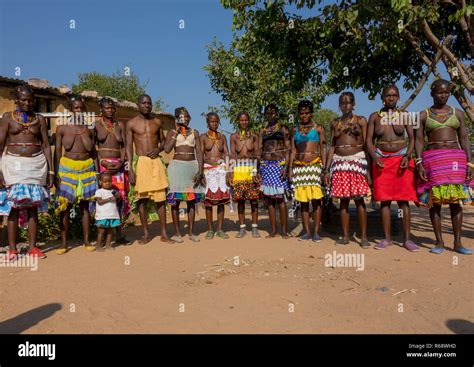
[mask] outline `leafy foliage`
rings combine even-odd
[[[219,109],[231,118],[241,109],[247,109],[261,123],[260,107],[273,101],[282,107],[284,115],[294,111],[298,99],[309,98],[318,106],[327,95],[349,89],[361,89],[372,98],[379,94],[384,86],[402,80],[404,89],[411,90],[417,87],[427,70],[427,65],[421,60],[420,53],[433,60],[437,51],[427,35],[427,28],[441,41],[449,35],[453,39],[449,49],[460,64],[471,59],[472,42],[468,42],[469,32],[463,31],[460,23],[465,15],[472,13],[472,6],[463,6],[461,1],[407,0],[365,0],[349,1],[341,0],[334,4],[322,5],[322,0],[275,0],[271,1],[251,0],[221,0],[222,6],[234,10],[233,23],[234,37],[228,49],[216,39],[208,47],[209,64],[205,68],[208,72],[212,89],[221,95],[224,103]],[[455,75],[451,77],[456,90],[463,93],[467,84]],[[461,64],[471,76],[474,71],[469,65]]]

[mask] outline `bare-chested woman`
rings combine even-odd
[[[184,242],[180,231],[179,208],[181,201],[185,201],[187,206],[188,220],[188,229],[189,239],[194,242],[200,242],[199,237],[194,233],[195,215],[195,204],[202,200],[203,196],[202,189],[199,184],[201,179],[203,166],[202,161],[202,149],[198,131],[189,127],[191,117],[185,107],[179,107],[175,109],[175,117],[176,121],[175,128],[167,134],[164,149],[166,153],[170,153],[174,148],[174,155],[172,161],[168,164],[169,192],[167,195],[167,202],[171,205],[172,217],[175,230],[175,235],[171,238],[178,243]]]
[[[230,201],[230,192],[228,184],[229,180],[229,176],[226,170],[229,152],[225,136],[217,131],[220,123],[219,117],[215,112],[211,112],[206,115],[208,130],[205,134],[201,134],[200,139],[202,147],[203,159],[203,167],[205,190],[204,204],[206,208],[206,216],[208,227],[208,231],[205,237],[207,239],[212,239],[215,235],[224,239],[230,238],[222,229],[224,218],[225,208],[225,204]],[[214,232],[212,224],[213,220],[213,206],[217,206],[217,231]]]
[[[412,252],[419,251],[419,247],[410,239],[410,212],[409,201],[417,201],[415,182],[415,166],[413,161],[410,157],[414,149],[414,143],[413,120],[407,112],[398,110],[397,105],[399,98],[399,89],[394,85],[389,85],[383,89],[382,95],[383,107],[380,111],[372,113],[368,121],[367,149],[372,158],[372,169],[373,191],[375,201],[381,201],[381,216],[385,239],[375,245],[374,249],[383,249],[391,245],[391,201],[397,201],[399,207],[402,211],[403,233],[403,247]],[[408,145],[404,136],[408,135]]]
[[[144,94],[139,97],[138,102],[139,114],[127,122],[126,127],[126,137],[127,157],[129,164],[129,178],[131,185],[135,185],[132,189],[132,195],[134,199],[133,207],[137,202],[140,219],[143,227],[144,235],[139,243],[144,244],[148,243],[151,239],[148,228],[147,215],[147,210],[153,210],[153,207],[147,208],[150,200],[155,203],[160,223],[161,242],[175,243],[169,239],[166,230],[166,189],[168,185],[165,168],[159,155],[163,148],[164,141],[165,141],[162,121],[152,115],[152,101],[150,96]]]
[[[296,200],[300,201],[303,225],[305,232],[299,239],[301,241],[307,241],[312,239],[315,242],[321,242],[319,231],[322,214],[322,199],[324,195],[322,188],[322,178],[326,172],[323,166],[326,160],[326,153],[325,132],[322,126],[312,121],[314,110],[312,102],[305,100],[298,103],[298,112],[300,123],[295,129],[292,139],[292,144],[291,167],[289,176],[293,183],[295,190],[294,195]],[[309,213],[309,207],[310,203],[312,204],[314,216],[315,229],[314,236],[311,235]]]
[[[0,153],[2,160],[2,170],[3,176],[0,181],[0,186],[6,186],[6,190],[2,190],[0,205],[0,213],[8,216],[8,237],[9,249],[6,254],[5,261],[12,262],[18,258],[18,252],[16,246],[16,238],[18,226],[19,214],[21,210],[26,210],[28,218],[28,229],[29,247],[28,256],[43,258],[47,256],[36,247],[38,224],[38,209],[45,212],[48,208],[49,194],[46,188],[52,186],[54,179],[50,146],[48,140],[48,133],[45,119],[33,112],[34,104],[34,93],[26,83],[14,88],[12,95],[17,106],[15,111],[5,113],[0,120]],[[5,143],[7,148],[4,153]]]
[[[95,131],[97,139],[99,168],[101,173],[106,172],[111,174],[113,189],[117,191],[120,197],[117,203],[121,219],[121,226],[116,227],[116,244],[131,244],[131,241],[127,240],[122,233],[122,226],[128,215],[130,210],[130,206],[128,200],[128,195],[129,187],[127,171],[125,169],[125,124],[115,120],[116,109],[115,102],[110,98],[102,98],[99,102],[102,117],[95,122]]]
[[[262,153],[262,159],[260,165],[260,172],[262,179],[262,192],[268,208],[271,227],[271,233],[265,238],[272,238],[277,236],[276,221],[276,208],[278,205],[282,230],[282,238],[287,239],[291,237],[288,232],[287,209],[285,198],[285,191],[289,190],[289,186],[287,172],[287,165],[290,164],[291,138],[288,127],[278,122],[278,108],[274,103],[265,106],[264,113],[267,124],[260,132],[259,137],[259,143]]]
[[[464,120],[464,114],[459,110],[447,104],[451,91],[451,85],[447,80],[439,79],[434,82],[431,87],[431,95],[433,99],[433,106],[420,113],[421,125],[417,132],[415,149],[417,157],[416,162],[420,179],[417,188],[420,204],[429,207],[430,216],[436,239],[435,247],[429,251],[437,255],[444,251],[444,242],[442,238],[440,211],[443,204],[449,204],[454,236],[453,248],[455,252],[466,255],[472,254],[472,250],[463,247],[461,241],[463,214],[460,203],[472,204],[473,200],[469,188],[474,187],[473,168],[469,139]],[[425,133],[428,138],[428,142],[425,148]]]
[[[69,105],[72,117],[57,126],[56,133],[55,158],[57,177],[57,190],[58,210],[61,214],[61,244],[55,253],[62,254],[67,253],[68,247],[67,240],[71,206],[78,201],[82,215],[83,241],[86,250],[93,252],[96,248],[90,244],[89,234],[90,230],[90,212],[94,207],[94,196],[97,189],[96,173],[98,169],[95,145],[95,134],[93,124],[89,125],[83,114],[86,110],[84,100],[79,96],[72,96]]]
[[[370,247],[367,237],[367,213],[364,201],[369,192],[368,164],[364,148],[367,130],[367,120],[362,116],[353,115],[353,110],[355,103],[354,95],[350,92],[343,92],[339,98],[339,105],[342,115],[331,123],[331,133],[332,139],[327,161],[326,167],[330,167],[330,174],[325,177],[327,187],[331,184],[331,197],[340,199],[340,213],[343,236],[335,243],[339,245],[349,245],[349,200],[354,200],[357,207],[359,223],[361,228],[361,247],[366,248]]]
[[[246,235],[245,214],[245,201],[249,200],[251,205],[252,225],[252,237],[256,238],[260,237],[258,230],[258,200],[261,196],[260,185],[260,175],[258,175],[258,161],[260,157],[259,137],[258,134],[251,132],[249,128],[250,120],[250,115],[246,112],[240,112],[237,116],[237,122],[239,126],[239,131],[232,134],[230,139],[231,159],[235,161],[233,172],[232,184],[233,188],[233,200],[238,203],[238,215],[240,224],[240,228],[236,238],[241,238]]]

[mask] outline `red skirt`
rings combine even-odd
[[[415,165],[412,159],[409,160],[408,166],[405,170],[399,167],[403,156],[395,156],[393,157],[380,158],[384,164],[384,168],[378,168],[374,161],[372,165],[373,169],[373,193],[375,201],[417,201],[415,174]]]
[[[212,206],[226,204],[230,202],[230,192],[228,189],[225,193],[219,188],[214,194],[210,189],[206,192],[204,201],[204,205],[207,206]]]

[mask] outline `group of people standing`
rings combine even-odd
[[[277,237],[277,210],[280,218],[282,238],[289,238],[287,200],[292,195],[300,204],[304,232],[298,240],[320,242],[320,224],[325,200],[339,199],[342,235],[335,243],[339,245],[349,245],[349,202],[354,199],[361,229],[361,248],[371,247],[367,238],[367,213],[364,200],[373,190],[373,198],[381,203],[381,216],[385,238],[373,247],[381,250],[391,245],[391,202],[396,201],[402,214],[404,247],[410,251],[419,251],[419,246],[410,239],[410,201],[428,207],[437,243],[429,252],[440,254],[444,249],[441,228],[440,208],[449,203],[454,235],[454,252],[472,254],[461,243],[462,212],[461,203],[473,203],[470,189],[473,185],[470,143],[462,112],[447,105],[451,86],[446,80],[437,80],[431,86],[433,105],[419,114],[418,119],[405,119],[407,112],[398,110],[399,92],[395,85],[387,86],[382,93],[383,107],[367,119],[354,114],[355,98],[351,92],[341,93],[339,100],[341,116],[332,121],[329,134],[313,119],[314,105],[305,99],[298,104],[299,123],[292,127],[280,122],[278,106],[270,104],[264,108],[265,126],[256,132],[252,131],[249,113],[240,112],[236,118],[237,131],[230,136],[230,150],[225,136],[219,132],[219,116],[212,112],[206,115],[208,131],[202,134],[190,127],[191,116],[184,106],[175,109],[175,128],[164,134],[163,123],[152,114],[152,100],[146,93],[138,98],[138,115],[125,123],[117,120],[115,102],[109,98],[100,99],[101,116],[91,126],[81,117],[86,111],[84,100],[78,95],[70,99],[71,118],[57,126],[53,158],[45,118],[33,112],[34,94],[27,84],[14,89],[17,110],[4,114],[0,122],[0,150],[2,154],[2,171],[0,195],[0,215],[8,216],[8,250],[5,260],[14,261],[19,255],[16,246],[17,225],[22,219],[28,223],[29,256],[46,257],[37,247],[38,213],[47,209],[50,198],[49,190],[55,185],[55,209],[60,216],[61,243],[56,252],[61,255],[68,251],[68,230],[73,205],[77,204],[81,211],[84,247],[90,251],[112,249],[112,236],[117,244],[130,244],[121,231],[131,209],[138,211],[143,230],[142,245],[151,240],[148,221],[159,218],[161,241],[169,243],[184,242],[180,226],[180,203],[186,202],[188,221],[188,239],[194,242],[201,241],[195,230],[195,204],[204,203],[208,229],[205,239],[229,237],[223,228],[226,204],[232,200],[237,203],[239,223],[238,239],[247,236],[245,220],[245,202],[251,202],[251,236],[258,239],[258,202],[263,199],[268,211],[271,230],[267,238]],[[174,235],[168,236],[166,225],[166,203],[171,207]],[[98,228],[97,242],[93,246],[89,237],[92,214]],[[160,157],[162,151],[175,153],[167,168]],[[213,207],[217,207],[217,226],[213,227]],[[310,227],[310,214],[314,220],[314,232]],[[326,149],[326,136],[330,136],[330,147]]]

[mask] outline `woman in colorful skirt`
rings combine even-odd
[[[83,117],[85,110],[85,104],[83,98],[75,96],[70,99],[70,109],[73,117],[56,128],[55,158],[57,173],[57,197],[58,205],[57,210],[61,216],[61,246],[55,251],[59,255],[65,254],[68,250],[67,240],[70,221],[70,217],[74,218],[79,213],[71,212],[72,205],[78,202],[82,215],[83,243],[86,251],[95,251],[96,247],[89,242],[91,212],[95,210],[95,200],[94,196],[97,189],[96,173],[98,168],[95,145],[95,136],[93,125],[89,125]]]
[[[198,131],[189,127],[191,117],[185,107],[177,107],[175,111],[176,124],[174,130],[168,132],[164,146],[165,153],[170,153],[174,148],[174,156],[167,168],[169,183],[169,191],[167,195],[167,201],[171,206],[172,217],[175,230],[175,234],[171,239],[178,243],[182,243],[183,241],[180,230],[179,206],[182,201],[186,202],[188,217],[188,229],[189,239],[194,242],[199,242],[199,237],[194,233],[195,217],[195,204],[202,200],[203,196],[202,189],[199,184],[202,173],[202,154]]]
[[[368,164],[364,148],[367,130],[367,120],[362,116],[353,115],[355,103],[354,95],[350,92],[343,92],[339,98],[339,107],[343,115],[331,123],[331,132],[332,140],[326,166],[330,168],[330,175],[325,177],[327,187],[331,183],[331,197],[340,199],[340,213],[343,236],[336,241],[336,245],[346,245],[350,243],[349,232],[349,201],[353,199],[357,207],[358,217],[361,230],[361,247],[366,248],[370,247],[367,237],[367,214],[364,199],[369,193],[369,187]]]
[[[271,227],[271,233],[265,238],[273,238],[277,236],[276,221],[276,206],[279,209],[282,232],[282,238],[287,239],[291,237],[288,231],[287,208],[285,197],[285,192],[290,189],[288,181],[287,170],[287,166],[290,162],[291,138],[288,127],[280,124],[277,119],[278,117],[278,107],[274,104],[269,104],[264,108],[264,113],[267,125],[261,129],[259,139],[262,150],[262,159],[260,165],[260,172],[262,180],[262,191],[265,202],[268,208],[269,216]]]
[[[102,116],[95,123],[95,131],[97,139],[98,153],[98,158],[100,173],[111,173],[113,189],[117,191],[119,195],[117,202],[118,209],[120,214],[121,225],[116,228],[116,244],[128,245],[132,242],[127,240],[122,231],[122,227],[127,219],[130,211],[130,205],[128,199],[129,185],[127,172],[125,169],[125,125],[115,119],[116,109],[115,102],[110,98],[102,98],[99,102]]]
[[[292,139],[292,162],[289,176],[293,183],[294,189],[294,198],[300,202],[303,225],[305,232],[299,239],[301,241],[307,241],[312,239],[315,242],[320,242],[319,230],[322,214],[322,199],[324,195],[321,185],[321,177],[325,171],[323,164],[326,160],[325,137],[324,128],[312,121],[314,110],[313,104],[309,101],[304,100],[298,104],[298,112],[300,120],[300,124],[295,129]],[[309,204],[312,203],[315,227],[314,237],[311,234],[309,212]]]
[[[247,199],[250,202],[252,219],[252,238],[259,238],[260,236],[258,229],[258,201],[261,197],[260,184],[260,177],[258,174],[258,159],[260,155],[259,139],[258,134],[251,132],[249,128],[250,118],[248,112],[240,112],[237,116],[237,122],[240,130],[232,134],[230,139],[231,151],[231,157],[233,164],[232,186],[233,190],[233,200],[238,203],[238,212],[240,228],[236,238],[241,238],[246,235],[245,214],[245,203]]]
[[[411,157],[414,147],[413,121],[408,113],[397,109],[397,103],[399,99],[399,90],[394,84],[384,88],[382,93],[383,107],[380,111],[372,113],[369,119],[367,142],[367,149],[372,158],[372,174],[374,199],[381,202],[381,217],[385,238],[374,246],[375,249],[384,249],[391,245],[391,201],[397,201],[399,207],[402,211],[403,233],[403,246],[409,251],[414,252],[419,251],[419,247],[410,239],[410,210],[409,201],[417,201],[415,174],[415,165]],[[408,145],[405,139],[405,135],[408,136]]]
[[[54,182],[54,173],[52,163],[51,149],[48,140],[48,133],[45,119],[33,112],[34,104],[34,93],[26,83],[15,88],[12,94],[17,106],[15,111],[5,113],[0,121],[0,149],[3,178],[0,183],[6,187],[0,200],[0,215],[8,215],[8,239],[9,249],[6,254],[5,261],[12,262],[16,260],[19,254],[16,245],[16,240],[20,211],[26,211],[27,217],[29,246],[28,255],[39,258],[47,257],[36,246],[38,227],[38,210],[47,211],[49,199],[49,190]],[[6,144],[6,152],[3,151]]]
[[[206,216],[208,227],[208,231],[205,238],[210,240],[215,236],[225,239],[230,238],[222,229],[224,220],[225,204],[229,203],[230,199],[229,177],[227,173],[228,148],[225,136],[217,131],[220,122],[219,117],[216,113],[211,112],[206,115],[207,124],[209,129],[205,134],[201,134],[200,139],[203,158],[203,186],[205,186],[205,194],[204,203],[206,210]],[[213,206],[217,206],[217,230],[213,232]]]
[[[451,85],[447,80],[439,79],[434,82],[431,87],[431,95],[433,99],[433,105],[421,113],[420,127],[417,132],[417,138],[415,147],[417,156],[416,163],[419,175],[417,190],[420,204],[429,207],[430,216],[436,239],[435,247],[429,251],[437,255],[444,251],[444,242],[442,238],[440,210],[443,204],[449,204],[454,236],[454,252],[467,255],[472,254],[472,250],[463,247],[461,243],[461,234],[463,218],[461,203],[472,204],[472,198],[469,188],[474,186],[472,178],[473,168],[469,139],[464,120],[464,114],[459,110],[447,105],[451,90]],[[425,133],[429,141],[425,147]]]

